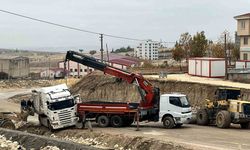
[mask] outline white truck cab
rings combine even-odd
[[[32,93],[32,97],[34,110],[38,115],[39,120],[40,124],[45,126],[52,130],[54,129],[58,129],[66,127],[75,125],[78,120],[78,118],[76,115],[76,97],[73,96],[70,92],[66,84],[62,84],[60,85],[59,85],[48,87],[41,88],[37,90],[33,90]]]
[[[159,114],[160,120],[166,128],[180,127],[182,124],[187,123],[191,120],[192,116],[191,106],[190,105],[186,95],[181,94],[177,93],[174,93],[170,94],[165,94],[161,95],[160,100],[160,112]]]

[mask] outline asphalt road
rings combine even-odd
[[[187,124],[180,128],[172,129],[164,129],[160,123],[151,123],[149,124],[144,124],[140,126],[140,131],[135,131],[136,126],[124,128],[99,128],[94,125],[94,130],[98,130],[109,133],[114,134],[124,134],[134,136],[140,136],[157,139],[163,141],[174,142],[194,149],[198,149],[202,150],[206,149],[208,150],[212,149],[217,150],[233,150],[237,149],[242,150],[250,150],[250,129],[240,129],[238,125],[231,125],[231,128],[227,129],[221,129],[214,126],[202,126]]]

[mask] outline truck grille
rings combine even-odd
[[[60,122],[62,125],[65,124],[71,123],[71,112],[69,111],[63,111],[59,113],[59,118]]]

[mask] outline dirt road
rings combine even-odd
[[[19,112],[20,108],[19,104],[12,103],[7,101],[8,98],[18,94],[22,94],[30,92],[30,89],[1,89],[0,94],[0,101],[1,103],[0,108],[0,112]]]
[[[159,76],[157,75],[146,75],[143,77],[162,80],[179,81],[190,82],[204,84],[214,85],[223,86],[235,87],[239,88],[250,89],[250,88],[249,84],[236,82],[228,81],[223,80],[223,77],[222,79],[214,78],[206,78],[194,76],[191,76],[187,74],[169,74],[171,75],[167,75],[167,78],[161,79],[159,79]]]

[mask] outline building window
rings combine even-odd
[[[81,72],[84,70],[80,69],[80,73]]]
[[[75,72],[77,72],[77,69],[75,69]]]
[[[245,29],[245,20],[242,20],[240,23],[241,29]]]
[[[87,72],[87,69],[84,69],[84,72]]]
[[[247,53],[244,53],[243,55],[243,59],[246,60],[248,60],[248,56]]]
[[[70,72],[73,72],[73,69],[70,69]]]
[[[244,45],[248,45],[248,37],[244,37]]]

